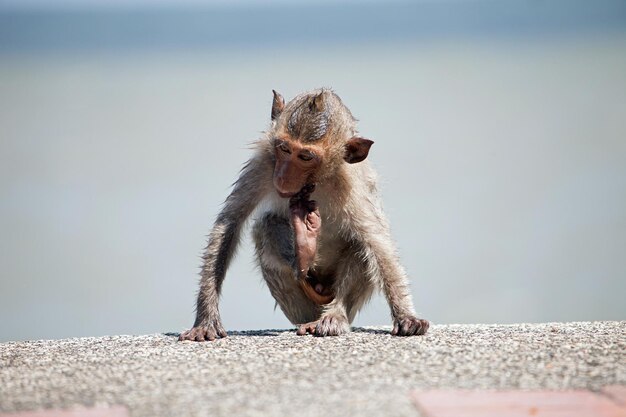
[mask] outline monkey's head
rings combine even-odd
[[[275,91],[271,113],[272,125],[270,136],[272,143],[272,152],[275,162],[273,178],[274,186],[281,197],[287,198],[297,194],[306,184],[313,184],[333,175],[342,164],[354,164],[366,159],[373,141],[356,136],[356,122],[349,110],[335,93],[327,89],[320,89],[299,95],[286,104],[283,97]]]

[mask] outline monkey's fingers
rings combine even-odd
[[[321,219],[318,211],[310,213],[299,201],[298,205],[290,207],[291,223],[295,233],[296,241],[297,245],[302,247],[310,245],[309,239],[317,237],[310,234],[310,231],[317,231],[321,225]]]
[[[317,322],[312,322],[308,323],[299,325],[299,327],[296,333],[296,334],[300,336],[308,334],[313,334],[315,331],[315,327],[316,329]]]
[[[292,224],[299,222],[299,223],[303,223],[308,213],[301,205],[299,205],[290,208],[291,220]]]
[[[298,199],[294,200],[295,196],[290,202],[289,206],[291,217],[292,223],[297,220],[304,221],[308,212],[307,207],[302,201]]]
[[[315,184],[307,184],[299,191],[295,195],[290,198],[289,203],[290,208],[294,207],[299,205],[306,204],[315,188]]]
[[[310,334],[314,334],[316,327],[317,322],[313,322],[315,323],[310,323],[306,325],[304,325],[304,330],[305,332],[300,335]]]
[[[185,341],[185,340],[201,342],[208,340],[213,341],[219,338],[227,337],[227,334],[220,322],[207,325],[203,325],[194,327],[191,329],[184,332],[179,335],[179,341]]]
[[[306,215],[303,217],[296,215],[292,215],[291,223],[294,231],[296,240],[296,244],[300,246],[305,246],[308,244],[307,225],[305,221]]]
[[[179,341],[189,340],[192,341],[197,341],[199,342],[207,340],[207,329],[203,327],[195,327],[182,333],[179,337]]]
[[[301,195],[297,194],[295,195],[289,199],[289,207],[292,212],[297,209],[299,208],[301,200],[300,201],[300,196]]]
[[[314,192],[316,185],[313,183],[309,184],[307,184],[300,190],[299,194],[301,195],[301,199],[305,201],[309,199],[311,194]]]
[[[429,327],[429,321],[410,316],[400,319],[395,320],[393,329],[391,333],[393,335],[401,336],[405,336],[422,335],[426,333]]]
[[[226,331],[221,324],[221,323],[218,322],[215,326],[216,332],[218,337],[223,338],[227,337],[227,333]]]
[[[314,232],[317,232],[321,227],[321,217],[319,211],[320,210],[316,210],[311,212],[306,215],[306,220],[305,222],[307,230]]]

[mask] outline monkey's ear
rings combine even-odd
[[[271,120],[274,120],[279,117],[283,110],[285,105],[285,102],[283,96],[274,90],[272,90],[273,94],[273,101],[271,113]]]
[[[351,164],[360,162],[366,159],[368,155],[370,148],[374,142],[371,140],[359,137],[354,137],[347,141],[346,147],[346,151],[344,157],[345,161]]]
[[[320,112],[324,111],[325,107],[324,100],[324,93],[323,91],[318,94],[312,98],[311,102],[309,104],[309,108],[314,111]]]

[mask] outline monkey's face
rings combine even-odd
[[[315,174],[320,167],[323,155],[323,148],[313,145],[306,145],[294,140],[286,139],[276,139],[274,142],[275,164],[273,179],[273,183],[276,190],[281,197],[286,198],[292,197],[300,191],[304,186],[315,182]]]
[[[307,184],[314,184],[317,178],[332,175],[333,168],[345,162],[352,164],[363,161],[367,156],[373,141],[357,136],[347,139],[343,135],[351,129],[337,130],[336,126],[353,126],[354,119],[349,111],[332,91],[322,89],[295,98],[286,105],[283,97],[275,91],[271,113],[276,139],[273,140],[275,160],[273,183],[280,197],[287,198],[294,196]]]

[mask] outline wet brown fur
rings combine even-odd
[[[375,290],[381,289],[389,302],[394,327],[391,334],[404,335],[424,334],[429,324],[415,315],[407,276],[399,261],[377,190],[376,174],[367,161],[349,156],[349,141],[357,136],[356,121],[348,109],[331,89],[319,89],[299,95],[286,104],[280,95],[274,92],[271,127],[262,139],[255,143],[255,154],[245,165],[212,229],[204,256],[197,302],[197,315],[193,328],[181,334],[180,339],[202,341],[227,336],[219,316],[218,301],[224,276],[237,246],[243,226],[249,217],[255,217],[253,233],[258,261],[264,278],[278,305],[291,322],[299,326],[298,334],[311,333],[318,336],[337,335],[348,331],[356,314],[369,299]],[[289,219],[288,199],[279,197],[273,182],[277,138],[287,138],[320,153],[322,157],[313,179],[317,186],[311,197],[317,201],[322,222],[314,268],[321,281],[332,287],[332,298],[323,297],[309,286],[313,294],[308,293],[296,270],[296,254],[293,229]]]

